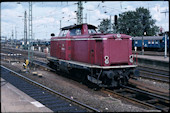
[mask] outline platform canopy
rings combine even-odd
[[[164,36],[143,36],[143,40],[159,40],[163,39]],[[139,37],[132,37],[133,40],[142,40],[142,36],[137,36]]]

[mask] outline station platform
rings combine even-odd
[[[135,55],[134,53],[134,58],[135,62],[137,62],[140,66],[140,64],[153,66],[162,68],[167,69],[169,69],[169,57],[166,57],[166,58],[163,56],[157,56],[143,55]],[[137,61],[136,59],[137,56]]]
[[[2,78],[1,79],[1,112],[54,112],[52,111],[51,110],[40,103],[23,92],[21,91],[11,84],[7,82]]]
[[[142,59],[146,59],[156,61],[166,62],[169,63],[169,57],[164,58],[164,56],[156,56],[142,55],[137,55],[138,58]]]

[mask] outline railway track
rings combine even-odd
[[[55,112],[100,112],[100,111],[87,105],[77,101],[62,94],[47,87],[28,78],[12,70],[8,69],[8,68],[1,65],[1,77],[16,87],[30,96],[44,105],[50,109]]]
[[[11,54],[11,53],[15,54],[16,53],[20,53],[24,56],[27,56],[25,58],[29,57],[28,56],[28,50],[24,50],[12,48],[5,48],[1,49],[1,52],[3,52],[7,54]],[[41,52],[34,51],[33,53],[35,58],[36,55],[36,57],[45,58],[46,58],[46,54]]]
[[[169,70],[164,70],[156,69],[149,67],[140,66],[138,67],[140,71],[140,77],[147,79],[153,80],[166,83],[169,83]],[[22,52],[22,56],[18,57],[17,57],[13,55],[13,60],[14,59],[19,58],[19,59],[23,59],[28,58],[24,55],[27,55],[26,49],[25,51],[18,50],[13,50],[13,52],[11,52],[11,48],[10,50],[3,50],[4,53],[8,54],[8,55],[13,53],[14,54],[14,51],[16,51],[15,53],[18,52]],[[45,58],[45,55],[42,55],[37,53],[35,54],[39,56],[36,57],[40,57]],[[39,63],[41,63],[40,61]],[[42,65],[44,65],[43,63]]]
[[[140,77],[144,78],[158,81],[166,83],[169,83],[169,70],[163,70],[156,68],[158,69],[154,68],[141,66],[138,67],[138,68],[140,72]]]
[[[169,70],[164,70],[156,69],[149,67],[140,66],[138,67],[140,71],[140,77],[147,79],[148,79],[161,82],[165,83],[169,83]],[[46,63],[41,61],[41,62],[37,60],[34,60],[34,63],[43,65],[47,68],[49,67]],[[20,52],[24,53],[20,58],[19,56],[20,60],[22,56],[24,60],[25,57],[26,58],[28,58],[23,55],[27,53],[23,52],[20,50]],[[7,54],[8,54],[10,53],[10,54],[13,52],[11,52],[9,50],[7,51],[3,51]],[[41,56],[43,58],[45,57],[40,55],[38,56]],[[17,49],[16,51],[18,51]]]
[[[163,82],[169,83],[169,71],[164,70],[162,71],[163,70],[154,69],[150,68],[150,69],[146,67],[140,67],[142,66],[139,67],[140,73],[140,77],[144,78],[158,81]],[[39,60],[34,60],[34,63],[37,65],[43,66],[44,67],[50,70],[56,71],[53,69],[49,68],[49,66],[45,63],[47,62],[37,61]]]
[[[112,91],[107,89],[104,89],[104,91],[108,91],[106,92],[112,95],[114,94],[128,99],[129,100],[134,101],[132,102],[137,102],[137,103],[145,106],[150,107],[166,112],[169,110],[169,97],[168,95],[164,96],[166,95],[161,95],[161,93],[159,92],[157,92],[158,94],[151,92],[143,90],[138,88],[134,88],[133,84],[131,87],[126,86],[122,86],[123,89],[120,90],[120,89]],[[56,71],[52,69],[47,66],[45,62],[44,63],[40,61],[35,61],[34,59],[34,63],[37,65],[41,66],[50,70]]]
[[[7,61],[11,62],[15,62],[16,60],[17,59],[22,61],[23,60],[24,62],[24,59],[28,59],[28,51],[26,50],[10,49],[12,48],[8,49],[6,48],[3,50],[2,48],[1,53],[1,59],[9,60]],[[38,53],[40,52],[36,53],[38,52],[34,52],[34,59],[40,58],[44,60],[46,59],[46,56],[42,53]],[[9,61],[10,59],[12,61]],[[20,54],[19,56],[17,55]]]
[[[108,94],[112,96],[116,96],[115,95],[119,97],[127,100],[130,101],[135,104],[139,104],[143,106],[148,108],[152,108],[160,110],[163,112],[168,112],[169,110],[169,97],[162,96],[155,94],[135,88],[130,86],[131,87],[127,86],[123,86],[122,84],[122,89],[111,90],[109,89],[102,89],[101,91]]]
[[[137,91],[139,90],[138,88],[135,95],[135,91],[131,89],[135,89],[133,88],[125,88],[125,86],[121,86],[124,87],[123,89],[115,91],[114,89],[114,93],[113,91],[107,91],[113,94],[116,94],[120,96],[122,92],[123,96],[121,97],[125,96],[127,98],[132,98],[129,100],[132,100],[143,105],[154,108],[159,109],[159,110],[167,112],[169,109],[169,107],[167,107],[169,104],[169,100],[167,99],[166,100],[162,98],[157,98],[162,96],[158,95],[157,96],[152,96],[157,94],[149,93],[148,95],[148,91],[146,94],[145,92],[147,91],[140,90],[142,91]],[[141,73],[142,72],[146,74],[147,74],[147,76],[145,75],[146,77],[145,78],[149,79],[156,78],[153,75],[154,72],[154,75],[158,75],[159,77],[159,79],[153,79],[156,80],[161,81],[162,77],[161,79],[160,75],[169,76],[169,71],[164,70],[160,70],[156,69],[154,70],[151,68],[145,67],[141,67],[140,65],[139,69]],[[34,64],[38,65],[50,70],[54,71],[56,71],[50,68],[49,67],[46,63],[46,62],[39,61],[37,60],[33,60]],[[149,73],[150,74],[154,77],[147,77]],[[168,77],[164,78],[169,80],[169,78]],[[146,99],[144,100],[140,100],[142,99]],[[143,98],[140,99],[140,97],[141,97]],[[152,94],[154,95],[149,95]],[[127,93],[126,91],[127,89]],[[166,97],[168,98],[170,97]],[[141,76],[142,78],[142,75]],[[144,76],[143,77],[144,79]],[[134,98],[135,97],[137,98]]]

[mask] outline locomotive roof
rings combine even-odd
[[[72,25],[61,28],[62,30],[66,30],[74,28],[78,28],[82,26],[84,24],[80,24],[78,25]],[[96,29],[97,27],[93,25],[89,24],[87,24],[88,28],[91,28]]]
[[[143,40],[162,40],[164,36],[143,36]],[[132,37],[133,40],[142,40],[142,36],[138,36],[140,37]]]

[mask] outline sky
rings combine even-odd
[[[112,23],[114,23],[114,15],[118,15],[124,12],[129,11],[135,11],[136,8],[142,7],[147,8],[150,12],[152,19],[156,19],[156,25],[163,28],[163,31],[169,31],[169,4],[168,1],[103,1],[105,2],[99,1],[91,1],[83,2],[85,1],[82,2],[83,6],[83,23],[86,23],[91,24],[97,27],[100,23],[102,19],[111,18]],[[59,34],[60,30],[60,24],[62,28],[63,27],[75,24],[77,23],[76,17],[77,5],[77,1],[66,1],[62,2],[58,1],[48,2],[43,2],[40,1],[36,2],[32,2],[32,19],[33,35],[33,39],[35,40],[39,39],[40,40],[45,40],[49,41],[51,37],[51,33],[55,33],[56,37]],[[24,37],[24,13],[26,10],[27,14],[27,18],[28,20],[29,10],[29,2],[1,2],[1,36],[7,36],[7,39],[10,39],[12,35],[13,30],[14,38],[21,39]],[[167,13],[161,13],[166,11]]]

